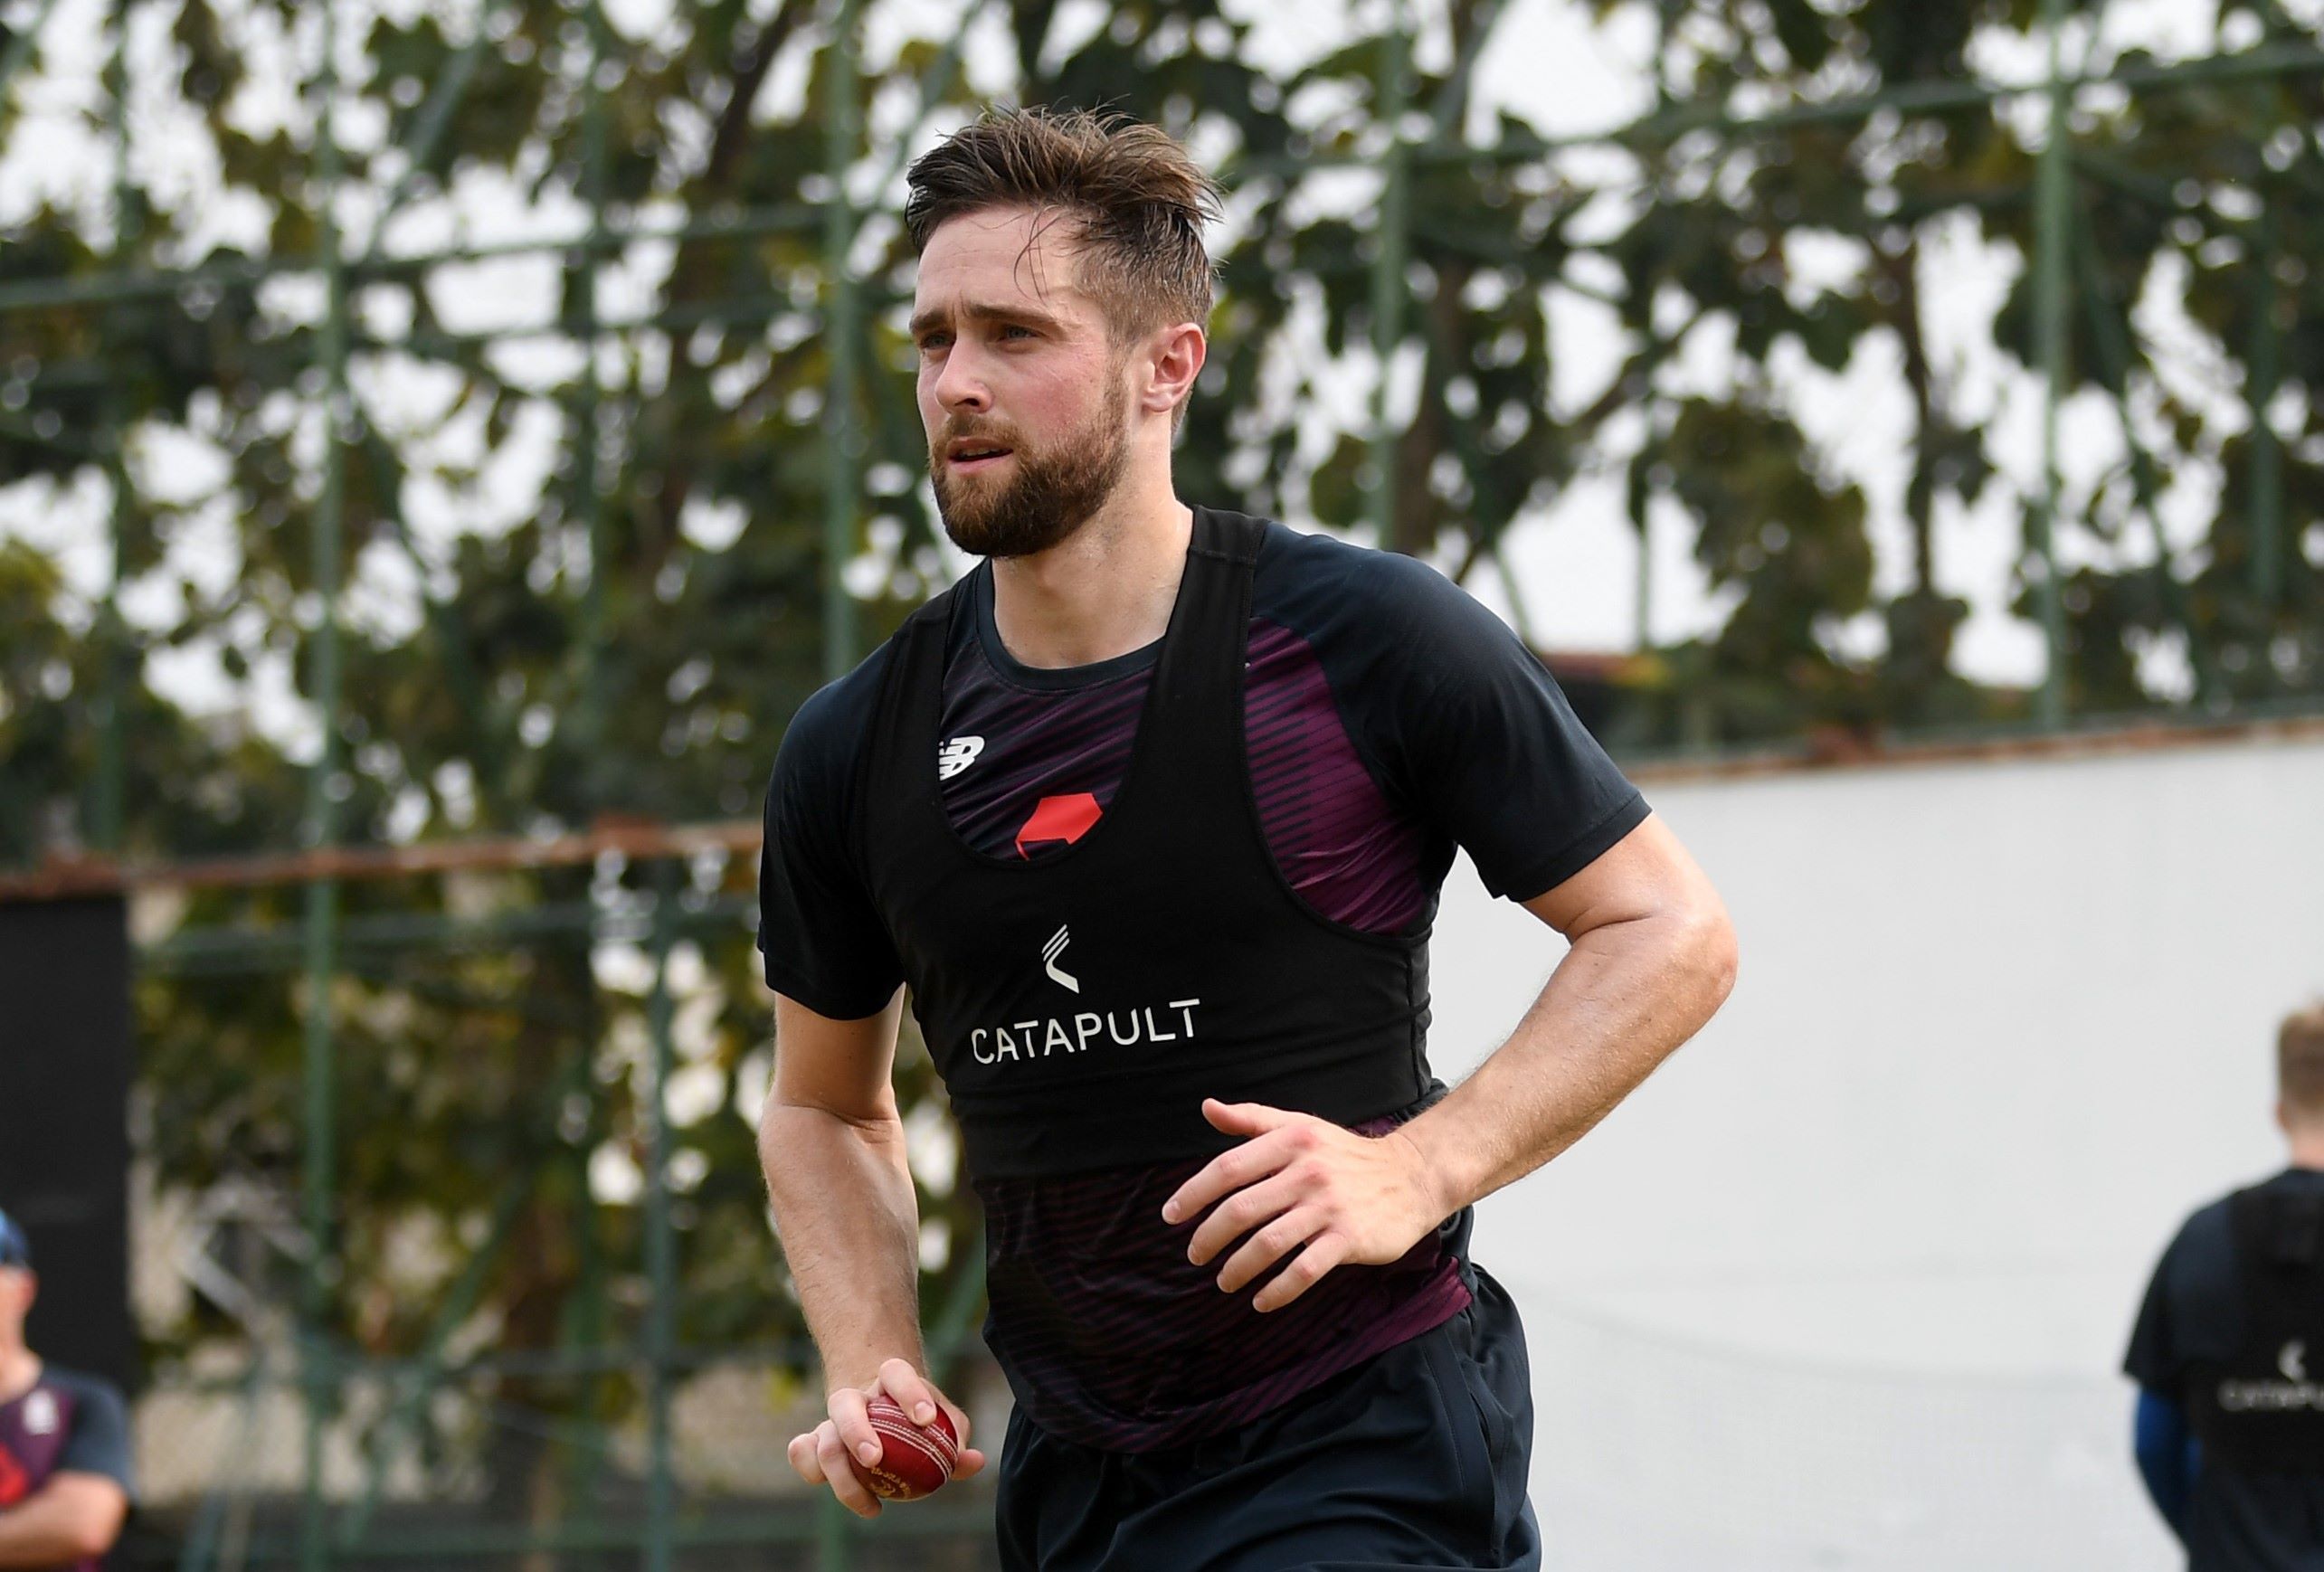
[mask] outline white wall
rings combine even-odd
[[[1892,1474],[1992,1470],[2009,1424],[2052,1478],[2021,1491],[2013,1545],[2048,1517],[2104,1539],[2117,1567],[2170,1564],[2127,1465],[2127,1389],[2111,1376],[2152,1259],[2186,1209],[2282,1162],[2271,1117],[2274,1025],[2291,1006],[2324,992],[2324,737],[2104,753],[1852,769],[1647,786],[1649,798],[1720,884],[1742,938],[1741,983],[1712,1027],[1573,1152],[1483,1207],[1478,1258],[1518,1293],[1535,1332],[1543,1442],[1536,1492],[1572,1526],[1633,1485],[1677,1528],[1693,1518],[1789,1549],[1761,1562],[1722,1542],[1734,1565],[1916,1566],[1997,1549],[1951,1542],[1935,1485],[1868,1528],[1881,1484],[1864,1472],[1894,1451]],[[1504,1035],[1554,961],[1558,942],[1519,908],[1487,898],[1465,864],[1448,885],[1434,951],[1439,1072],[1463,1070]],[[1825,1390],[1823,1408],[1788,1414],[1793,1435],[1742,1425],[1732,1439],[1760,1455],[1698,1454],[1698,1473],[1783,1468],[1781,1451],[1849,1437],[1845,1453],[1779,1477],[1798,1508],[1752,1512],[1653,1473],[1655,1455],[1720,1441],[1704,1406],[1677,1398],[1664,1437],[1641,1437],[1644,1474],[1625,1474],[1559,1416],[1605,1397],[1618,1425],[1623,1386],[1645,1392],[1678,1370],[1703,1401],[1767,1411],[1799,1390]],[[1911,1435],[1880,1435],[1883,1413]],[[1833,1528],[1798,1539],[1798,1521]]]

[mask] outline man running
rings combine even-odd
[[[2150,1497],[2186,1548],[2190,1572],[2324,1572],[2324,1003],[2287,1018],[2280,1030],[2278,1121],[2291,1147],[2287,1170],[2196,1212],[2182,1226],[2157,1268],[2126,1355],[2126,1370],[2139,1386],[2134,1450]]]
[[[761,1141],[778,1230],[826,1370],[829,1419],[791,1444],[792,1466],[864,1517],[880,1510],[849,1465],[880,1456],[865,1405],[886,1393],[915,1416],[964,1417],[926,1378],[915,1297],[919,1224],[890,1075],[904,994],[944,1079],[987,1221],[991,1345],[1017,1400],[1000,1462],[999,1544],[1009,1568],[1536,1567],[1541,1549],[1525,1492],[1532,1418],[1522,1335],[1507,1293],[1468,1258],[1470,1205],[1568,1148],[1706,1020],[1731,986],[1734,940],[1715,892],[1579,725],[1539,662],[1492,616],[1426,565],[1177,499],[1171,477],[1173,429],[1203,367],[1214,276],[1202,235],[1217,188],[1170,137],[1128,120],[1032,110],[989,113],[914,165],[905,220],[920,260],[912,326],[935,497],[951,538],[986,561],[799,713],[780,752],[767,800],[761,942],[777,1003],[777,1059]],[[1511,1040],[1449,1094],[1428,1070],[1427,936],[1455,848],[1572,946]],[[985,1465],[965,1433],[959,1475]]]
[[[45,1365],[24,1343],[24,1323],[38,1290],[28,1240],[17,1224],[0,1212],[0,1568],[48,1572],[92,1572],[110,1550],[128,1510],[129,1443],[123,1401],[109,1383]]]

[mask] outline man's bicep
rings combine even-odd
[[[830,1018],[788,996],[777,995],[774,1073],[769,1097],[769,1106],[811,1107],[853,1122],[895,1117],[896,1109],[891,1083],[904,994],[899,987],[877,1013],[851,1020]]]
[[[1576,873],[1522,904],[1535,916],[1570,940],[1610,923],[1662,916],[1723,914],[1723,907],[1708,877],[1662,819],[1650,814]]]

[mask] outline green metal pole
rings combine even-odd
[[[2037,706],[2037,718],[2045,727],[2062,726],[2066,717],[2067,647],[2055,536],[2063,490],[2059,463],[2060,409],[2068,374],[2067,281],[2073,222],[2071,181],[2070,97],[2063,72],[2063,37],[2068,0],[2043,0],[2043,19],[2048,33],[2049,109],[2047,137],[2038,165],[2035,268],[2036,344],[2044,381],[2043,489],[2033,519],[2033,546],[2039,562],[2037,597],[2047,651],[2046,668]]]
[[[1634,600],[1635,649],[1642,653],[1653,648],[1652,623],[1655,585],[1652,516],[1653,490],[1645,472],[1644,456],[1633,459],[1626,489],[1627,508],[1636,536],[1638,555]],[[1658,0],[1655,8],[1655,41],[1653,56],[1657,116],[1668,115],[1673,107],[1667,49],[1675,0]],[[1654,406],[1651,367],[1661,358],[1651,303],[1655,288],[1650,280],[1646,287],[1648,308],[1640,316],[1648,341],[1646,353],[1649,370],[1643,393],[1647,417],[1646,442],[1651,445],[1659,440],[1660,417]],[[1660,180],[1667,148],[1648,144],[1640,153],[1654,159],[1653,178]]]
[[[602,760],[605,727],[604,654],[610,638],[606,589],[612,548],[602,499],[599,461],[598,315],[595,290],[604,220],[608,117],[599,77],[607,52],[607,30],[601,4],[589,0],[586,100],[583,128],[583,165],[582,185],[590,216],[589,243],[568,260],[567,287],[572,319],[568,327],[583,349],[583,365],[572,407],[570,440],[573,445],[572,505],[586,525],[590,563],[584,595],[581,719],[585,757]]]
[[[857,50],[858,0],[835,0],[825,83],[826,170],[831,185],[826,213],[824,260],[828,304],[824,332],[831,369],[823,417],[827,439],[823,650],[826,678],[842,677],[854,664],[857,638],[854,603],[845,584],[843,570],[855,551],[859,505],[858,468],[865,448],[859,409],[859,349],[863,335],[859,296],[849,259],[857,227],[846,179],[861,140]]]
[[[351,423],[346,375],[346,289],[334,205],[343,169],[332,117],[336,96],[337,5],[324,6],[321,25],[321,61],[316,90],[317,224],[327,286],[327,308],[319,341],[326,382],[323,486],[313,525],[313,571],[320,611],[313,645],[313,701],[320,730],[319,751],[308,781],[308,841],[327,848],[337,839],[336,800],[342,764],[337,601],[340,584],[347,426]],[[301,1572],[324,1572],[330,1559],[323,1482],[324,1436],[334,1377],[326,1329],[336,1205],[335,1048],[331,993],[337,965],[337,883],[326,877],[308,885],[304,923],[308,990],[305,1031],[306,1143],[304,1170],[304,1219],[308,1248],[302,1303],[302,1373],[306,1410],[300,1552]]]
[[[118,344],[115,323],[108,317],[104,336],[119,354],[107,392],[107,436],[102,445],[111,495],[110,519],[111,570],[98,620],[97,653],[100,668],[95,792],[90,831],[91,843],[101,851],[116,852],[121,848],[126,817],[128,637],[118,602],[128,558],[126,538],[131,527],[133,512],[124,440],[130,412],[120,382],[127,349]],[[128,167],[127,42],[131,0],[117,0],[113,7],[113,36],[105,82],[113,155],[114,256],[117,265],[129,264],[140,226]]]
[[[851,1558],[851,1526],[855,1520],[827,1491],[820,1504],[815,1526],[818,1572],[847,1572]]]
[[[2156,554],[2158,582],[2167,613],[2186,639],[2198,703],[2209,704],[2219,692],[2216,667],[2198,627],[2186,587],[2179,579],[2171,545],[2159,516],[2160,479],[2153,460],[2137,430],[2129,401],[2131,358],[2129,332],[2119,304],[2111,298],[2086,212],[2082,212],[2074,247],[2077,279],[2091,338],[2103,379],[2112,393],[2120,431],[2128,454],[2138,511],[2145,516]]]
[[[1390,389],[1392,363],[1403,335],[1403,309],[1409,246],[1409,159],[1402,128],[1410,96],[1410,20],[1404,0],[1392,0],[1390,24],[1382,43],[1378,97],[1380,123],[1390,137],[1381,156],[1382,189],[1376,227],[1371,295],[1372,345],[1378,366],[1367,458],[1371,475],[1370,511],[1379,547],[1394,550],[1397,545],[1397,434],[1391,430]]]
[[[652,914],[653,980],[647,1007],[652,1050],[647,1113],[648,1171],[645,1191],[647,1263],[651,1291],[648,1321],[650,1458],[647,1529],[644,1561],[645,1572],[669,1572],[674,1550],[674,1482],[671,1454],[671,1408],[677,1283],[676,1245],[668,1185],[671,1151],[668,1118],[667,1087],[673,1064],[673,1008],[669,978],[670,956],[677,934],[677,865],[666,859],[656,866]]]
[[[2262,185],[2258,188],[2263,204],[2248,276],[2251,287],[2247,385],[2253,443],[2248,521],[2251,536],[2250,583],[2263,618],[2275,610],[2281,584],[2284,496],[2281,445],[2269,413],[2281,383],[2281,334],[2278,319],[2281,286],[2277,274],[2281,240],[2281,209]]]

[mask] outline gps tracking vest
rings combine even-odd
[[[1045,1175],[1207,1156],[1234,1143],[1201,1118],[1201,1099],[1265,1103],[1349,1124],[1409,1108],[1428,1093],[1426,933],[1377,936],[1330,921],[1296,897],[1265,843],[1245,761],[1244,678],[1253,574],[1265,526],[1245,516],[1197,508],[1188,560],[1124,777],[1109,808],[1069,848],[1037,861],[984,856],[957,836],[940,801],[938,772],[943,677],[955,618],[973,614],[965,581],[925,605],[899,630],[867,755],[864,860],[877,904],[898,948],[920,1025],[963,1130],[969,1169],[977,1177]]]
[[[2324,1473],[2324,1195],[2245,1190],[2230,1198],[2229,1214],[2244,1313],[2244,1332],[2235,1354],[2226,1361],[2200,1363],[2190,1370],[2186,1396],[2191,1424],[2207,1453],[2247,1473]]]

